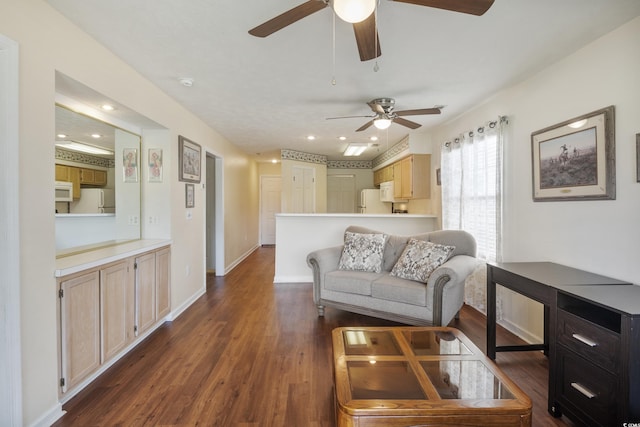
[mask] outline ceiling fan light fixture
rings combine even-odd
[[[350,23],[355,23],[362,22],[372,14],[375,9],[376,0],[333,0],[333,9],[340,19]]]
[[[384,130],[390,127],[392,120],[388,118],[384,117],[382,118],[378,118],[374,119],[374,125],[377,129]]]

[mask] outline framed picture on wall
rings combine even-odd
[[[186,208],[193,208],[195,205],[195,194],[194,190],[195,190],[194,184],[185,184],[185,204]]]
[[[124,182],[129,183],[133,183],[138,182],[138,166],[137,149],[131,148],[123,148],[123,178]]]
[[[532,133],[533,201],[554,201],[615,199],[615,154],[614,107],[610,106],[563,122]]]
[[[163,154],[162,149],[154,148],[150,148],[148,151],[148,182],[162,182],[163,176]]]
[[[640,182],[640,133],[639,133],[637,134],[636,135],[636,158],[637,178],[637,182]]]
[[[179,180],[182,181],[199,183],[201,180],[201,146],[190,140],[182,136],[179,136]]]

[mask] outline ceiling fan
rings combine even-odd
[[[249,34],[259,37],[266,37],[302,19],[331,5],[338,16],[345,21],[352,23],[361,61],[371,60],[381,55],[380,46],[376,23],[375,5],[380,0],[309,0],[250,30]],[[495,0],[390,0],[394,1],[470,14],[478,16],[483,15],[492,5]],[[355,11],[354,16],[349,13]]]
[[[377,128],[382,130],[387,129],[393,122],[412,129],[420,128],[421,124],[403,118],[402,116],[425,115],[440,114],[443,107],[439,106],[430,108],[396,111],[394,111],[395,101],[393,98],[376,98],[366,104],[373,110],[374,116],[347,116],[326,118],[327,120],[349,118],[368,117],[372,119],[356,130],[358,132],[365,130],[373,125]]]

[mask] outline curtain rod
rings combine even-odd
[[[492,129],[499,123],[508,124],[508,116],[499,116],[497,120],[491,121],[487,123],[487,126]],[[453,141],[447,141],[444,143],[445,147],[449,147],[453,143],[460,143],[460,137],[456,137]],[[469,137],[474,137],[474,131],[469,131],[469,132],[461,134],[464,139],[465,134]],[[484,133],[485,127],[481,126],[477,128],[476,132],[480,133]]]

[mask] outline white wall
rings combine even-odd
[[[441,143],[500,115],[508,115],[510,123],[505,155],[504,257],[505,261],[550,261],[640,284],[640,226],[637,219],[640,208],[640,183],[636,182],[636,158],[635,135],[640,132],[640,69],[640,17],[630,22],[525,81],[499,93],[482,105],[436,130],[433,136],[434,143]],[[609,201],[532,202],[531,132],[609,106],[615,105],[616,175],[617,199]],[[510,293],[503,307],[507,326],[538,337],[542,336],[542,310],[538,304],[529,303],[524,297]]]
[[[55,131],[55,72],[59,71],[93,89],[149,118],[168,130],[158,143],[165,151],[164,183],[148,192],[153,197],[160,197],[163,201],[143,200],[144,217],[157,216],[159,227],[146,227],[145,237],[168,233],[173,241],[172,262],[172,309],[183,306],[205,290],[204,193],[201,186],[196,186],[196,205],[191,219],[187,219],[184,204],[184,183],[177,181],[177,172],[173,165],[177,160],[178,135],[184,135],[224,159],[225,213],[231,217],[225,223],[225,257],[226,265],[231,265],[258,244],[257,182],[255,162],[192,114],[51,8],[44,0],[0,0],[0,34],[17,41],[19,48],[19,151],[15,160],[18,168],[20,223],[19,233],[20,255],[20,310],[23,420],[25,425],[49,425],[60,412],[57,395],[58,367],[56,306],[54,215],[53,179],[54,175],[54,147],[51,142]],[[152,185],[143,181],[143,193]]]

